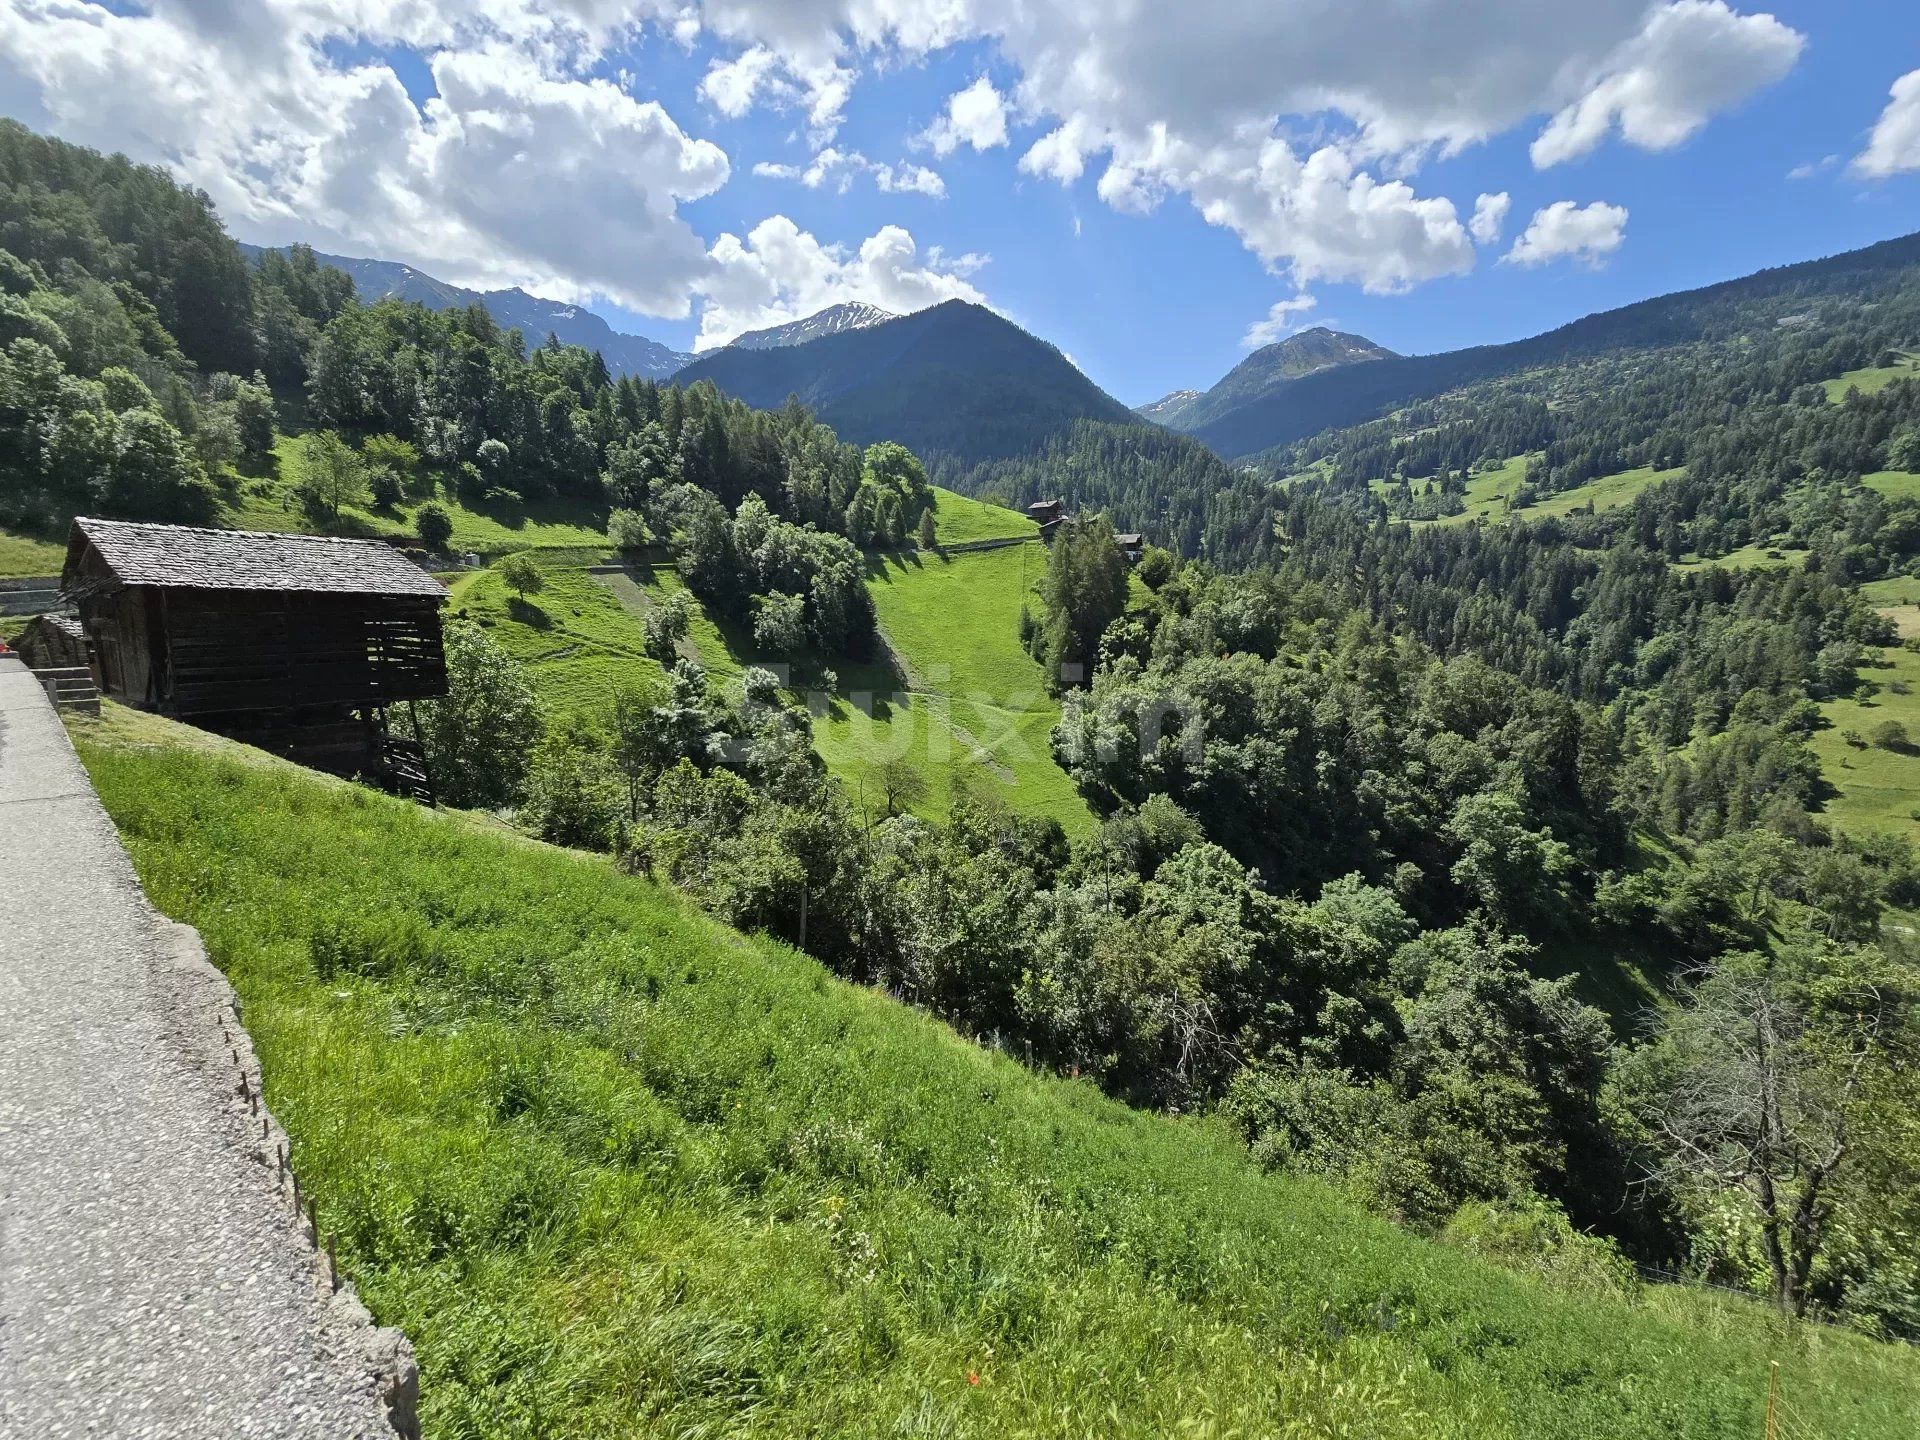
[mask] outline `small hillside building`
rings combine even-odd
[[[1115,534],[1115,541],[1123,556],[1130,565],[1136,563],[1141,559],[1144,549],[1144,537],[1141,533],[1125,532]]]
[[[1030,518],[1043,528],[1066,517],[1064,502],[1058,499],[1035,501],[1026,508]]]
[[[388,737],[387,712],[393,705],[446,694],[447,678],[439,612],[445,587],[412,562],[381,541],[234,531],[80,518],[73,524],[61,583],[92,649],[101,693],[129,705],[181,718],[326,770],[390,780],[417,767],[408,744]]]

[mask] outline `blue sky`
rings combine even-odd
[[[0,0],[0,110],[78,140],[160,161],[207,188],[242,238],[407,260],[447,279],[585,300],[620,327],[688,349],[843,298],[907,308],[956,294],[980,298],[1067,351],[1093,379],[1130,404],[1214,381],[1246,353],[1248,332],[1278,302],[1295,301],[1261,333],[1333,324],[1409,354],[1515,338],[1615,304],[1920,230],[1920,5],[1904,0],[1743,7],[1718,0],[1479,0],[1214,0],[1186,5],[993,0],[450,0],[423,14],[369,0],[37,6]],[[1468,234],[1477,196],[1508,196],[1498,233]],[[1524,264],[1502,259],[1543,210]],[[831,174],[812,187],[798,177],[826,156]],[[943,116],[971,86],[980,107]]]

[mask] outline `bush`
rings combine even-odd
[[[1908,733],[1902,723],[1896,720],[1888,719],[1877,724],[1870,733],[1873,746],[1890,751],[1901,752],[1911,748]]]
[[[418,449],[409,441],[390,434],[370,436],[362,445],[362,455],[370,469],[384,467],[393,472],[403,485],[410,488],[419,476],[421,459]]]
[[[800,596],[775,593],[770,595],[753,597],[753,633],[756,647],[767,654],[782,657],[791,657],[805,648],[807,637],[804,600]]]
[[[421,506],[415,516],[416,531],[422,543],[431,550],[444,553],[452,540],[453,524],[446,507],[436,501],[429,501]]]
[[[616,509],[609,514],[607,529],[611,543],[617,548],[623,550],[637,549],[648,542],[650,534],[643,518],[636,510]]]
[[[401,475],[385,464],[370,464],[367,469],[367,484],[374,508],[389,511],[403,499],[404,491]]]
[[[1624,1297],[1634,1294],[1638,1281],[1632,1263],[1608,1240],[1578,1232],[1562,1209],[1550,1201],[1535,1197],[1526,1200],[1503,1202],[1473,1202],[1461,1207],[1440,1232],[1438,1239],[1563,1290]]]
[[[625,804],[623,786],[608,756],[583,734],[564,732],[547,735],[534,750],[528,771],[519,820],[544,841],[576,848],[604,850],[610,847]]]

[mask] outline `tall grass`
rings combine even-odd
[[[1794,1329],[1675,1297],[1639,1304],[1561,1295],[1360,1214],[1313,1184],[1258,1172],[1231,1138],[1202,1122],[1136,1114],[1077,1083],[1041,1078],[780,947],[722,930],[662,890],[607,866],[268,762],[242,763],[216,750],[126,744],[101,726],[76,722],[83,755],[157,905],[198,927],[238,991],[301,1177],[376,1315],[407,1328],[422,1361],[426,1428],[434,1436],[1090,1436],[1617,1437],[1759,1435],[1769,1360],[1781,1361],[1785,1392],[1831,1437],[1907,1437],[1920,1410],[1920,1358],[1845,1335]]]

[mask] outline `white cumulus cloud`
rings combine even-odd
[[[1291,298],[1275,302],[1270,308],[1267,316],[1249,326],[1242,338],[1242,347],[1252,349],[1274,343],[1300,327],[1300,318],[1318,306],[1317,298],[1309,294],[1301,293]]]
[[[1423,164],[1546,117],[1533,157],[1541,166],[1576,158],[1615,133],[1641,149],[1673,146],[1795,65],[1805,39],[1772,15],[1740,12],[1721,0],[1584,0],[1578,5],[1505,0],[1215,0],[1205,5],[1093,5],[1065,0],[704,0],[708,29],[741,49],[760,43],[793,60],[796,85],[806,66],[858,71],[974,40],[991,46],[1002,85],[983,79],[956,95],[925,137],[948,153],[966,143],[988,148],[1007,142],[1014,118],[1038,128],[1018,160],[1022,172],[1074,185],[1092,171],[1102,201],[1133,214],[1181,196],[1295,281],[1347,278],[1383,291],[1472,268],[1473,238],[1451,200],[1420,191]]]
[[[1005,99],[984,74],[966,88],[951,95],[947,102],[945,112],[925,133],[923,138],[938,156],[947,156],[964,144],[979,152],[1004,145],[1008,139],[1008,109]]]
[[[701,283],[705,300],[696,350],[723,344],[745,331],[786,323],[839,303],[860,301],[905,314],[955,298],[980,303],[984,297],[965,277],[985,262],[972,254],[949,260],[935,249],[922,255],[911,234],[898,226],[884,226],[853,251],[823,243],[779,214],[756,225],[744,239],[723,233],[712,247],[713,272]]]
[[[1491,244],[1500,239],[1511,204],[1511,196],[1506,192],[1482,193],[1477,198],[1469,226],[1469,230],[1476,243]]]
[[[942,176],[927,167],[906,163],[896,165],[870,160],[858,151],[844,151],[829,146],[815,153],[807,165],[761,162],[752,167],[754,174],[760,177],[796,181],[809,189],[828,189],[840,194],[847,193],[857,176],[870,176],[880,190],[889,193],[911,193],[933,198],[945,197],[946,189]]]
[[[1622,245],[1628,214],[1627,208],[1598,201],[1581,207],[1565,199],[1536,211],[1521,236],[1503,258],[1504,262],[1530,267],[1569,257],[1590,265],[1598,265]]]
[[[1608,59],[1583,97],[1559,111],[1530,148],[1535,165],[1544,168],[1583,156],[1597,147],[1616,126],[1627,141],[1642,149],[1663,150],[1685,141],[1713,116],[1786,76],[1804,49],[1805,37],[1769,14],[1740,15],[1721,0],[1679,0],[1654,12],[1643,30]]]
[[[1865,149],[1853,160],[1851,168],[1858,174],[1871,178],[1884,178],[1899,172],[1920,170],[1920,68],[1900,76],[1892,86],[1888,103],[1874,126]]]

